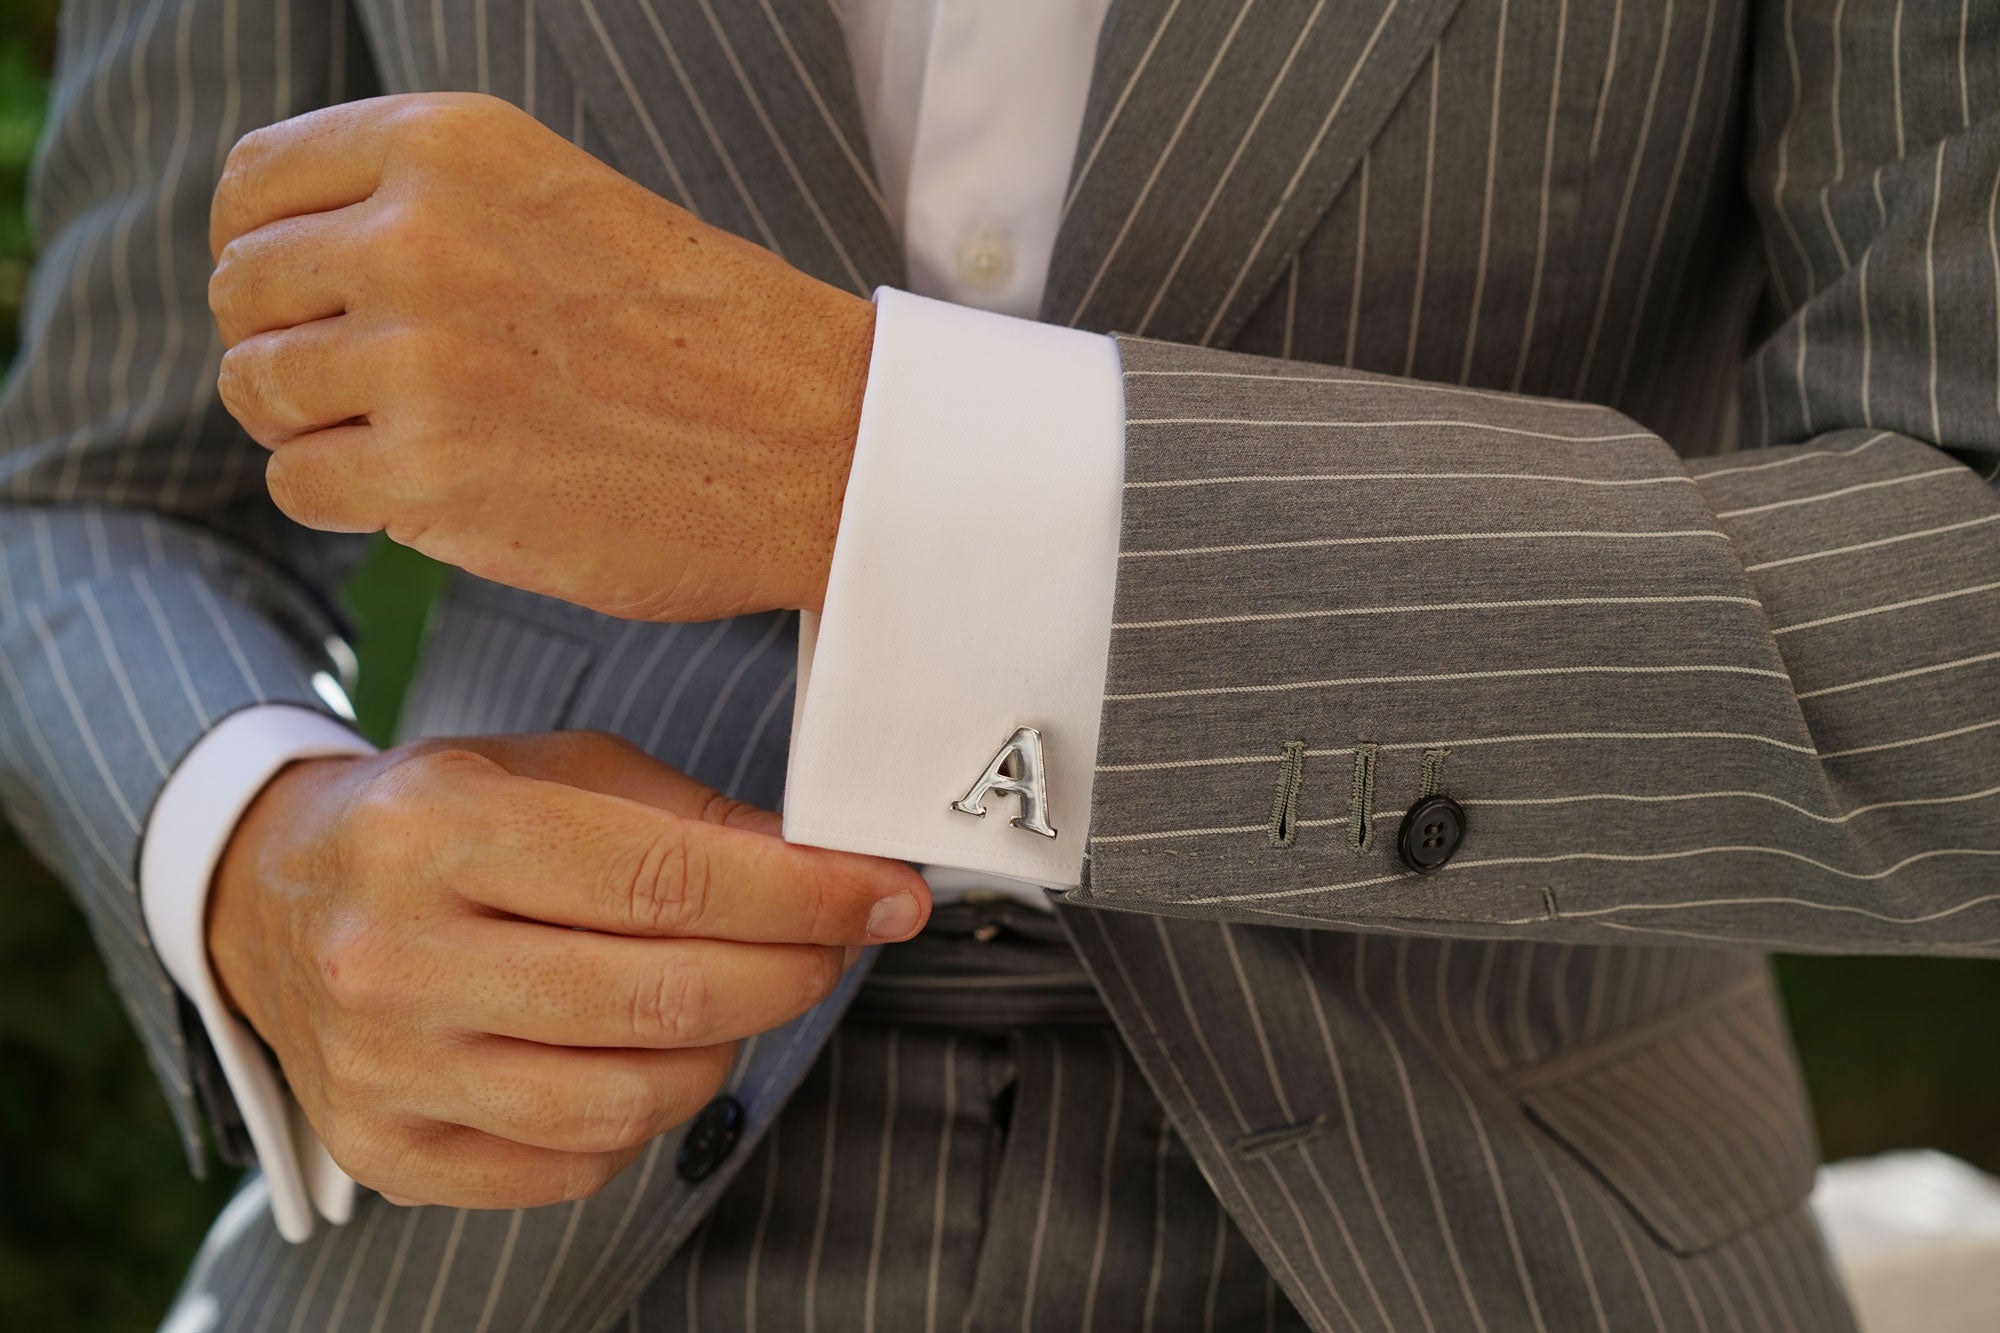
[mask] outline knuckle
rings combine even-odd
[[[455,785],[476,773],[491,771],[495,766],[491,760],[474,750],[459,744],[424,749],[411,753],[397,764],[400,776],[417,788],[426,789]]]
[[[275,447],[265,466],[265,487],[275,505],[290,518],[305,527],[328,531],[365,531],[377,526],[335,475],[330,475],[329,460],[324,454]],[[261,425],[251,432],[267,429]]]
[[[703,859],[694,854],[678,827],[668,822],[654,834],[638,858],[626,893],[633,925],[641,930],[672,933],[688,928],[703,918],[710,883]]]
[[[729,825],[747,815],[759,813],[757,807],[715,791],[708,791],[704,797],[697,817],[700,821],[717,825]]]
[[[422,196],[398,198],[392,203],[385,199],[376,209],[372,226],[372,237],[385,251],[392,252],[410,248],[414,243],[429,239],[431,224]]]
[[[394,1192],[398,1181],[399,1154],[389,1149],[382,1133],[362,1131],[347,1121],[335,1121],[318,1130],[328,1154],[339,1167],[359,1184],[377,1192]]]
[[[215,200],[215,210],[218,216],[239,216],[248,212],[262,167],[270,155],[271,134],[268,127],[259,127],[241,136],[226,155],[219,177]]]
[[[311,469],[299,457],[274,453],[266,463],[265,481],[266,489],[275,505],[287,516],[306,527],[318,528],[325,524],[329,516],[324,512],[320,489],[311,474]]]
[[[240,340],[242,315],[256,306],[258,285],[257,267],[245,252],[243,239],[237,238],[224,248],[211,274],[208,286],[208,302],[225,342],[232,345]]]
[[[374,928],[357,922],[335,933],[319,945],[315,963],[322,991],[337,1011],[349,1014],[372,1014],[386,1008],[397,987],[389,959],[390,951]],[[331,1068],[343,1069],[351,1082],[353,1073],[369,1068],[363,1040],[348,1034],[338,1034],[326,1044],[325,1054]]]
[[[386,854],[392,858],[408,845],[420,821],[406,779],[416,760],[403,759],[390,769],[374,776],[363,785],[342,812],[341,829],[347,843],[364,861]]]
[[[662,1131],[662,1111],[657,1094],[646,1082],[635,1077],[619,1084],[609,1091],[590,1119],[588,1138],[590,1151],[613,1152],[642,1145]]]
[[[447,254],[443,228],[425,197],[417,195],[402,198],[379,209],[367,239],[374,258],[402,288],[423,287]]]
[[[808,880],[802,887],[801,901],[803,908],[804,932],[800,938],[815,941],[836,938],[843,928],[844,920],[838,909],[835,894],[823,876]]]
[[[629,1019],[632,1033],[642,1044],[672,1047],[684,1045],[703,1030],[711,1002],[707,979],[699,966],[679,961],[658,964],[633,989]]]
[[[576,730],[561,734],[568,738],[568,742],[586,753],[596,753],[608,758],[624,760],[649,758],[641,748],[626,738],[613,732],[601,730]]]
[[[576,1155],[566,1158],[562,1173],[560,1201],[572,1201],[590,1198],[603,1191],[620,1172],[624,1164],[622,1160],[599,1155]]]
[[[417,143],[429,148],[456,149],[484,137],[505,120],[512,106],[501,99],[477,93],[454,93],[423,98],[407,107],[405,126]]]
[[[493,761],[468,749],[445,745],[400,754],[393,764],[369,778],[344,809],[340,824],[344,847],[364,868],[407,880],[416,867],[430,864],[451,831],[451,797],[473,773],[493,771]]]
[[[457,99],[448,97],[432,97],[413,103],[406,111],[403,124],[408,141],[420,151],[448,149],[459,147],[467,126],[462,106]]]
[[[226,156],[222,173],[223,180],[228,183],[241,184],[269,154],[272,131],[271,126],[260,126],[250,130],[239,137]]]
[[[838,986],[845,971],[843,950],[833,947],[811,946],[808,964],[801,970],[801,1002],[798,1007],[803,1011],[825,1000]]]
[[[217,390],[225,406],[240,422],[261,419],[265,414],[269,396],[267,359],[261,349],[245,343],[239,343],[225,352],[218,367]]]
[[[420,750],[403,757],[381,780],[391,817],[417,841],[428,845],[444,828],[450,816],[462,814],[461,801],[476,780],[502,770],[491,758],[463,745],[451,744]]]

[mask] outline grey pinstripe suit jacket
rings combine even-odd
[[[1129,489],[1088,881],[1062,908],[1079,948],[1211,1183],[1301,1311],[1319,1328],[1840,1328],[1846,1318],[1801,1205],[1816,1154],[1760,949],[1994,951],[2000,947],[2000,499],[2000,13],[1985,5],[1844,0],[1119,0],[1108,21],[1044,315],[1126,337]],[[900,272],[830,10],[805,0],[75,0],[36,198],[45,252],[6,401],[0,546],[0,775],[12,819],[75,887],[195,1153],[202,1056],[139,925],[132,875],[145,812],[176,760],[221,716],[263,700],[311,705],[340,623],[329,593],[354,548],[288,526],[261,495],[257,452],[218,408],[204,299],[206,202],[224,151],[244,129],[334,99],[385,89],[481,88],[513,99],[655,190],[857,292]],[[407,721],[418,732],[605,726],[754,801],[779,795],[792,627],[782,616],[686,628],[616,625],[575,609],[461,581],[444,609]],[[660,1164],[667,1141],[597,1201],[489,1225],[426,1209],[394,1254],[354,1252],[346,1279],[383,1288],[375,1308],[469,1329],[512,1309],[535,1328],[592,1329],[623,1310],[727,1179],[688,1189]],[[838,1017],[844,996],[748,1049],[734,1080],[761,1129]],[[1419,881],[1396,868],[1392,822],[1426,784],[1464,802],[1472,832],[1448,869]],[[1291,742],[1305,765],[1281,831],[1271,811]],[[310,1250],[272,1267],[275,1289],[322,1273]]]

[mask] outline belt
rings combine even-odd
[[[1096,988],[1055,917],[1002,895],[975,895],[935,909],[923,933],[906,943],[885,946],[848,1012],[848,1021],[965,1028],[979,1030],[1046,1025],[1107,1025],[1113,1022]]]

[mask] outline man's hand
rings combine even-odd
[[[441,94],[388,97],[331,107],[251,133],[232,151],[213,204],[211,305],[226,345],[220,396],[252,436],[273,451],[266,480],[279,507],[305,525],[329,530],[375,531],[484,577],[633,619],[693,620],[822,603],[872,349],[873,305],[802,274],[768,251],[707,226],[584,153],[509,104],[486,96]]]
[[[776,838],[777,816],[727,800],[615,739],[586,732],[416,744],[370,759],[312,759],[283,771],[246,814],[224,855],[211,896],[208,945],[223,992],[277,1054],[294,1093],[336,1162],[362,1183],[394,1199],[475,1207],[520,1207],[582,1197],[600,1189],[654,1137],[695,1115],[727,1076],[736,1040],[783,1025],[831,992],[856,946],[910,937],[929,912],[921,877],[901,863],[789,845]]]

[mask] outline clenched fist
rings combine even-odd
[[[257,800],[233,834],[212,887],[207,944],[223,992],[276,1053],[294,1094],[335,1162],[360,1182],[399,1201],[514,1208],[580,1197],[599,1190],[655,1136],[694,1116],[727,1076],[736,1040],[780,1026],[829,995],[858,945],[904,939],[919,930],[930,904],[922,878],[899,862],[792,846],[777,838],[778,817],[728,800],[614,738],[585,733],[415,743],[370,759],[312,759],[285,770]]]
[[[268,488],[281,509],[309,527],[386,532],[395,540],[481,576],[627,618],[687,621],[822,603],[874,336],[872,304],[802,274],[768,251],[708,226],[587,155],[506,102],[471,94],[383,97],[327,108],[250,133],[231,153],[213,204],[211,305],[226,346],[219,388],[228,410],[269,450]]]

